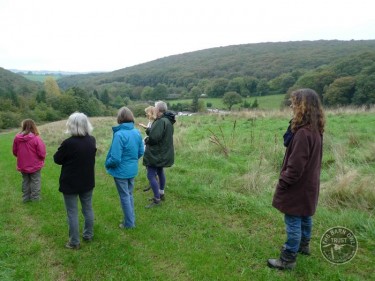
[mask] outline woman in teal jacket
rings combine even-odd
[[[144,153],[144,147],[141,134],[138,129],[134,129],[134,117],[132,112],[126,107],[122,107],[118,112],[117,121],[119,125],[112,128],[113,130],[113,140],[106,159],[105,166],[108,173],[113,176],[119,194],[120,200],[124,215],[124,221],[118,226],[121,228],[131,228],[135,227],[135,218],[133,194],[134,186],[134,180],[138,173],[138,159],[140,159]]]

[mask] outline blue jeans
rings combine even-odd
[[[125,179],[114,178],[115,183],[119,194],[121,206],[123,211],[124,217],[123,225],[127,228],[131,228],[135,227],[135,222],[134,201],[133,196],[134,182],[134,178],[126,179]]]
[[[92,196],[93,190],[85,193],[77,194],[64,194],[64,200],[67,213],[68,224],[69,228],[69,241],[71,245],[76,245],[80,244],[79,233],[78,203],[78,197],[81,203],[82,209],[82,213],[84,217],[84,223],[83,238],[90,239],[94,236],[93,232],[94,216],[92,205]]]
[[[165,176],[163,167],[157,167],[147,166],[147,177],[149,181],[151,187],[153,191],[154,195],[155,198],[160,199],[160,194],[159,190],[164,190],[165,185],[166,181],[166,177]]]
[[[284,245],[286,250],[293,253],[297,253],[300,245],[301,239],[306,240],[310,240],[311,236],[312,226],[312,216],[293,216],[285,214],[284,220],[286,225],[287,240]]]

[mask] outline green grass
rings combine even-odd
[[[258,109],[263,110],[279,110],[282,102],[284,99],[284,95],[282,94],[280,95],[275,95],[255,97],[244,98],[242,102],[246,101],[251,105],[257,98],[258,106],[259,104]],[[221,98],[202,98],[202,99],[205,103],[206,106],[208,102],[212,104],[211,108],[214,109],[221,109],[226,110],[229,108],[225,105],[224,105]],[[180,100],[168,100],[169,105],[175,105],[179,103],[182,104],[190,104],[192,103],[192,99],[184,99]],[[234,111],[239,109],[239,105],[234,105],[232,108],[233,112]]]
[[[92,118],[98,145],[98,152],[96,166],[96,185],[94,193],[95,235],[93,243],[83,243],[79,251],[65,250],[64,245],[68,238],[66,218],[62,195],[58,191],[59,166],[53,163],[52,157],[60,142],[66,137],[63,132],[65,121],[57,122],[40,126],[42,137],[46,143],[48,154],[42,174],[42,202],[28,204],[21,203],[21,176],[15,169],[15,159],[11,154],[11,146],[15,131],[0,134],[0,174],[2,181],[0,192],[0,280],[238,280],[374,280],[375,246],[375,235],[374,202],[370,196],[361,196],[374,188],[374,177],[368,178],[369,190],[360,187],[353,181],[342,182],[340,176],[343,170],[345,175],[355,173],[354,179],[360,181],[375,173],[373,137],[375,133],[375,118],[373,112],[328,114],[322,177],[322,193],[314,222],[311,257],[299,256],[296,269],[290,272],[275,271],[266,267],[266,260],[271,257],[277,257],[285,236],[282,214],[271,207],[272,197],[284,151],[282,137],[290,117],[288,113],[273,113],[249,112],[229,115],[200,115],[179,117],[175,125],[176,161],[174,167],[166,169],[167,177],[166,202],[156,209],[144,209],[151,194],[141,191],[147,184],[145,169],[140,163],[139,175],[136,179],[135,206],[137,227],[129,231],[119,229],[118,224],[122,217],[118,195],[112,178],[106,174],[103,164],[112,137],[111,126],[115,124],[115,118]],[[351,262],[341,265],[332,265],[324,259],[319,250],[319,239],[327,229],[339,225],[353,230],[360,244],[356,257]],[[357,195],[370,207],[366,208],[352,197],[341,199],[337,194],[336,186],[355,189]],[[228,156],[224,155],[220,147],[211,142],[209,129],[219,136],[228,148]]]

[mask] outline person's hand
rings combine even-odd
[[[145,124],[141,123],[138,124],[138,125],[146,129],[147,127]]]

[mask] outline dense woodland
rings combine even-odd
[[[254,97],[277,94],[287,95],[294,89],[304,87],[315,89],[321,97],[325,106],[333,107],[350,105],[355,106],[368,106],[375,103],[375,40],[353,41],[308,41],[250,44],[215,48],[162,58],[146,63],[106,73],[87,74],[66,76],[56,80],[48,76],[43,83],[28,80],[21,75],[0,68],[0,128],[18,127],[23,118],[32,118],[38,121],[52,121],[64,118],[74,111],[81,111],[90,116],[114,115],[118,107],[126,105],[132,108],[136,115],[142,114],[146,104],[161,99],[192,99],[190,104],[180,104],[171,109],[176,110],[203,111],[206,106],[204,97],[222,98],[229,109],[235,104],[240,104],[242,108],[257,107],[246,103],[245,97]]]

